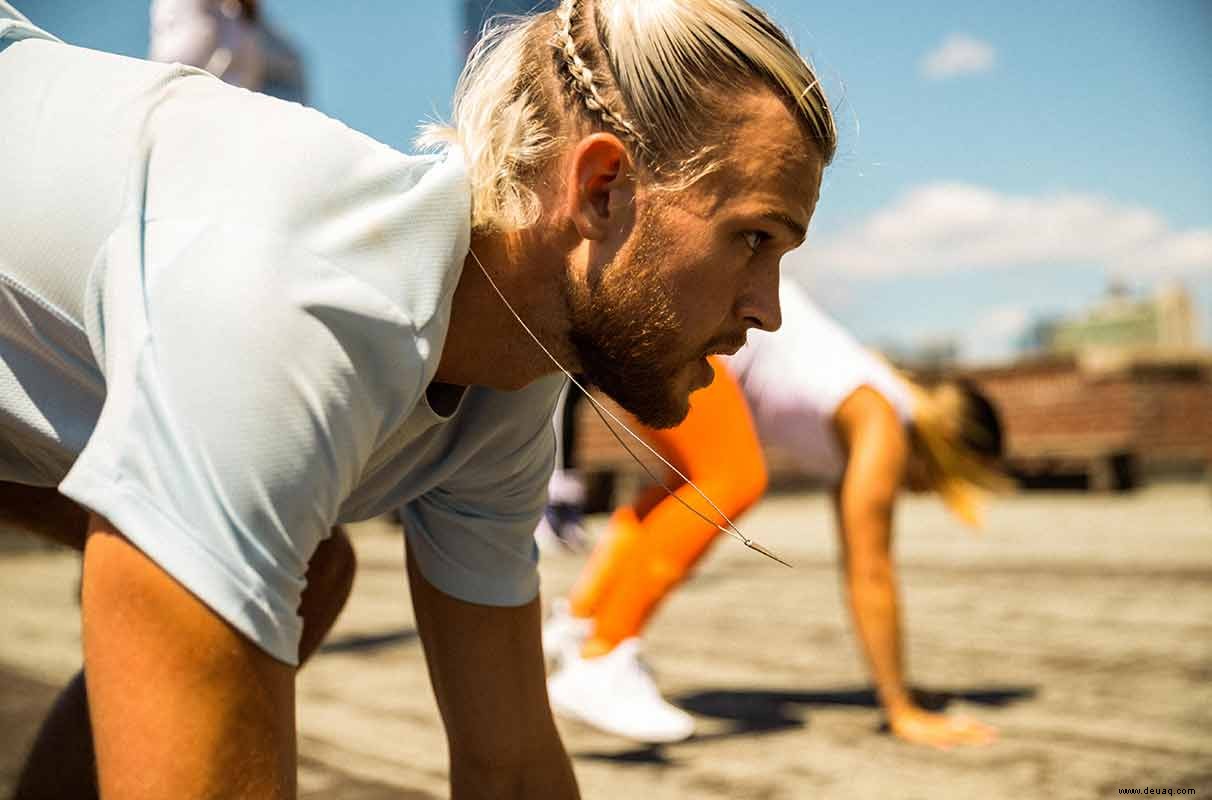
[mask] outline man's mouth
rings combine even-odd
[[[732,339],[715,344],[704,352],[704,357],[714,355],[733,356],[745,343],[745,337],[738,340]]]

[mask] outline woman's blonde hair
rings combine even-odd
[[[827,164],[837,148],[837,134],[830,106],[811,67],[767,15],[744,0],[563,0],[556,10],[533,16],[492,19],[471,55],[456,87],[452,123],[425,125],[417,143],[423,147],[461,147],[472,187],[472,224],[475,229],[518,230],[535,223],[543,210],[534,186],[546,163],[570,136],[585,130],[607,130],[623,139],[635,163],[656,185],[687,186],[717,168],[720,162],[718,151],[727,138],[722,112],[731,96],[760,82],[775,91],[796,112],[808,139],[814,140]]]
[[[970,526],[979,527],[983,521],[983,501],[986,494],[1008,491],[1014,483],[993,465],[1005,455],[1000,419],[991,403],[969,382],[944,381],[929,387],[902,376],[914,399],[911,446],[924,463],[929,483],[953,514]]]

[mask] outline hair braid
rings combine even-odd
[[[531,16],[492,18],[459,79],[450,125],[437,121],[425,125],[417,142],[423,147],[459,148],[472,190],[472,219],[475,230],[517,231],[531,227],[542,218],[546,172],[555,156],[590,130],[610,131],[622,139],[643,173],[640,179],[655,191],[680,191],[721,167],[738,143],[733,140],[734,124],[745,114],[736,101],[742,95],[772,90],[805,126],[804,133],[827,164],[838,146],[833,115],[813,68],[778,27],[748,0],[561,0],[552,10]]]
[[[557,12],[558,24],[553,43],[560,56],[560,62],[564,67],[566,81],[590,112],[600,117],[605,124],[642,151],[647,149],[641,136],[631,123],[611,108],[601,94],[591,69],[583,60],[577,51],[572,31],[573,18],[578,0],[562,0]]]

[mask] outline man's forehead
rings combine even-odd
[[[729,137],[716,154],[719,159],[719,166],[705,181],[718,206],[751,194],[774,196],[790,207],[802,206],[806,212],[814,207],[824,164],[819,146],[810,137],[794,111],[772,91],[759,91],[739,97],[729,120]]]
[[[802,139],[798,143],[786,141],[763,152],[756,148],[742,146],[734,149],[721,163],[719,168],[702,181],[712,212],[717,213],[731,206],[771,206],[796,218],[808,217],[815,207],[819,191],[823,161],[812,142]]]

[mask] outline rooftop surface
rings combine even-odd
[[[849,628],[840,594],[830,504],[823,494],[798,494],[768,499],[741,523],[742,530],[795,564],[789,571],[728,540],[720,540],[695,577],[670,599],[649,630],[647,656],[664,693],[696,716],[700,732],[688,743],[643,748],[573,723],[560,723],[586,798],[775,800],[801,798],[1111,798],[1119,788],[1194,788],[1198,797],[1212,797],[1212,499],[1207,486],[1159,486],[1128,495],[1026,494],[1003,499],[993,507],[984,534],[968,535],[929,499],[908,498],[899,510],[898,533],[911,675],[934,703],[998,726],[1001,740],[987,748],[941,752],[911,747],[885,733]],[[299,675],[302,798],[445,798],[446,751],[409,605],[399,533],[379,520],[353,529],[361,568],[352,601],[325,648]],[[79,666],[78,618],[74,598],[79,565],[71,552],[36,550],[0,553],[0,748],[0,796],[7,796],[24,750],[55,691]],[[548,600],[569,587],[584,559],[563,554],[542,559],[544,594]]]

